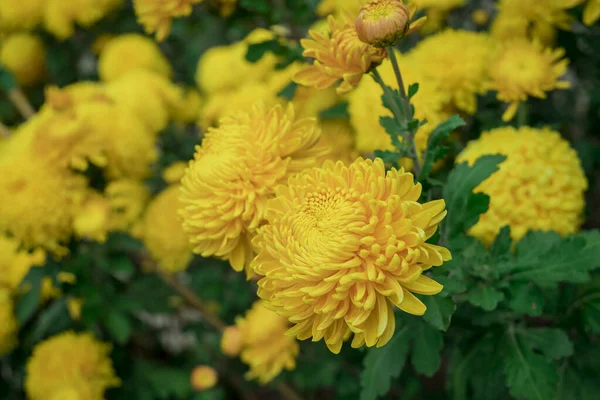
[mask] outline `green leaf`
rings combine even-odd
[[[506,254],[510,253],[512,244],[511,233],[510,226],[507,225],[502,228],[498,234],[491,248],[491,252],[493,256],[497,257],[501,257],[506,255]]]
[[[27,291],[18,300],[15,307],[15,314],[21,326],[25,325],[34,315],[41,303],[41,296],[42,282],[45,276],[45,272],[43,268],[39,267],[32,267],[20,285],[20,289]]]
[[[369,349],[363,363],[364,367],[361,376],[361,384],[362,388],[360,396],[360,400],[374,400],[379,396],[384,395],[389,391],[392,379],[398,377],[401,373],[404,367],[410,346],[410,333],[408,327],[406,326],[397,331],[394,336],[386,346],[379,348],[373,348]]]
[[[421,322],[417,326],[414,333],[414,345],[411,357],[412,363],[416,371],[429,377],[433,376],[439,369],[441,362],[441,352],[443,345],[443,338],[441,332]]]
[[[40,314],[30,332],[25,343],[26,347],[32,346],[47,336],[48,333],[57,333],[69,327],[70,319],[67,306],[67,297],[63,297],[51,303],[50,306],[43,310]]]
[[[497,155],[492,155],[479,158],[471,167],[466,163],[457,164],[450,174],[447,183],[444,188],[443,196],[445,200],[448,213],[445,219],[445,237],[452,237],[466,231],[475,224],[479,220],[479,216],[487,210],[489,203],[489,197],[482,193],[473,194],[473,190],[482,182],[498,170],[499,164],[505,160],[505,156]]]
[[[319,119],[323,120],[326,119],[345,119],[349,118],[348,102],[342,102],[320,112]]]
[[[487,311],[491,311],[497,308],[499,302],[504,299],[504,293],[492,287],[486,285],[480,284],[479,286],[472,290],[467,294],[467,299],[470,303]]]
[[[192,393],[189,375],[190,371],[183,368],[176,368],[140,359],[136,359],[134,366],[134,370],[138,380],[141,381],[140,384],[144,384],[150,388],[154,393],[154,399],[169,399],[173,397],[180,399],[184,399]]]
[[[126,343],[131,335],[132,329],[131,322],[128,316],[124,313],[112,310],[114,311],[110,311],[104,319],[104,326],[117,343],[121,344],[121,345]]]
[[[295,82],[291,82],[276,95],[289,101],[291,101],[293,98],[295,94],[297,88],[297,84]]]
[[[261,13],[266,13],[271,11],[272,7],[267,0],[241,0],[239,5],[250,11]]]
[[[545,302],[544,298],[538,287],[530,283],[522,283],[516,282],[510,286],[508,293],[508,304],[511,309],[519,313],[522,313],[531,316],[538,316],[542,315],[543,309]]]
[[[444,141],[447,140],[451,132],[457,128],[466,124],[464,120],[457,115],[453,115],[447,120],[439,124],[430,134],[426,150],[424,156],[424,160],[420,177],[421,180],[428,177],[432,170],[435,162],[445,155],[448,149],[447,147],[440,144]]]
[[[419,85],[418,83],[414,83],[410,85],[409,84],[408,92],[408,96],[409,100],[417,94],[419,89]]]
[[[391,138],[392,144],[396,149],[402,149],[402,143],[400,139],[403,129],[397,122],[393,117],[384,116],[379,119],[381,125],[386,131]]]
[[[1,65],[0,66],[0,89],[3,91],[7,92],[17,87],[17,83],[16,80],[11,72],[6,69]]]
[[[537,350],[550,359],[559,359],[573,355],[573,346],[565,332],[559,329],[551,328],[529,328],[527,329],[518,329],[516,332],[522,343],[529,348]]]
[[[506,355],[503,362],[504,372],[511,395],[517,399],[538,400],[545,400],[553,398],[558,382],[558,375],[556,366],[541,356],[534,353],[532,349],[521,343],[514,333],[509,333],[509,339],[507,343]]]
[[[419,299],[426,305],[427,309],[423,316],[424,320],[437,329],[442,331],[446,331],[450,324],[452,316],[456,310],[456,303],[449,297],[443,297],[439,295],[435,296],[424,296]]]
[[[246,60],[252,63],[256,63],[268,52],[275,52],[279,49],[280,45],[279,40],[275,39],[264,41],[264,42],[249,44],[246,55]]]

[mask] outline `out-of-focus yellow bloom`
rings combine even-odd
[[[371,79],[363,79],[355,91],[348,95],[350,120],[356,132],[356,147],[358,151],[365,153],[372,153],[376,150],[392,150],[391,138],[379,122],[381,116],[392,116],[391,111],[384,107],[381,100],[383,93],[381,86]],[[419,154],[425,149],[430,133],[437,124],[449,116],[444,109],[451,99],[450,94],[441,90],[441,85],[437,79],[424,76],[422,65],[415,62],[413,56],[402,56],[398,54],[404,80],[407,85],[418,83],[420,88],[411,101],[415,108],[415,117],[421,120],[427,119],[428,123],[418,129],[415,138]],[[395,89],[399,89],[391,63],[386,59],[378,69],[384,82]]]
[[[452,104],[458,109],[471,114],[475,113],[477,108],[477,94],[485,93],[486,87],[488,70],[494,42],[485,34],[458,30],[446,30],[440,33],[430,36],[418,44],[410,53],[412,62],[419,66],[423,77],[437,81],[441,91],[450,95]]]
[[[24,86],[32,86],[41,81],[44,77],[46,71],[45,62],[45,48],[42,42],[38,36],[27,33],[17,33],[19,34],[10,35],[7,39],[0,41],[0,63],[9,71],[13,74],[19,85]]]
[[[188,88],[182,98],[182,101],[177,106],[173,113],[173,117],[175,121],[183,123],[190,123],[195,122],[198,120],[203,102],[202,98],[199,93],[196,89]]]
[[[274,312],[266,308],[264,301],[256,301],[243,318],[241,317],[236,318],[236,328],[241,340],[241,345],[239,349],[241,360],[250,367],[250,371],[246,374],[246,379],[256,379],[262,384],[266,384],[274,379],[283,369],[292,370],[296,367],[295,360],[299,352],[299,346],[295,339],[285,334],[289,327],[288,322]]]
[[[111,214],[110,229],[117,231],[127,231],[138,221],[139,221],[150,198],[150,194],[149,190],[143,182],[129,179],[121,179],[109,183],[105,190],[105,197],[109,200],[111,208]]]
[[[340,102],[341,98],[336,92],[335,88],[329,88],[324,90],[320,90],[310,87],[298,86],[296,89],[293,100],[298,116],[303,117],[313,117],[317,118],[321,112],[330,108]]]
[[[310,338],[314,341],[324,339],[331,352],[338,353],[344,341],[354,332],[353,347],[386,345],[396,329],[393,305],[412,315],[423,315],[427,307],[412,293],[431,295],[441,292],[442,286],[421,273],[433,266],[439,266],[452,257],[447,249],[425,242],[431,237],[446,214],[444,200],[439,200],[421,204],[417,202],[421,194],[421,184],[415,184],[412,174],[392,169],[387,172],[381,158],[373,161],[360,158],[348,167],[340,163],[326,162],[322,168],[314,168],[289,179],[288,186],[278,186],[277,197],[267,204],[267,224],[260,228],[252,244],[257,248],[257,255],[252,264],[257,274],[261,275],[258,293],[268,307],[296,325],[287,333],[303,340]]]
[[[322,0],[317,9],[317,13],[322,16],[326,16],[334,14],[338,16],[345,14],[349,15],[353,18],[356,18],[361,8],[372,0]]]
[[[19,248],[19,242],[11,238],[6,237],[2,235],[0,238],[0,288],[8,289],[12,292],[16,292],[24,278],[28,273],[31,268],[43,265],[45,261],[45,253],[41,250],[37,250],[30,252],[23,250]]]
[[[201,392],[213,388],[217,384],[218,378],[218,374],[213,368],[209,366],[201,365],[193,369],[191,373],[190,380],[191,385],[195,390]]]
[[[133,0],[134,8],[138,21],[145,29],[146,33],[150,34],[155,33],[157,41],[162,41],[169,35],[173,18],[187,16],[191,14],[193,5],[201,2],[203,0]]]
[[[600,0],[588,0],[588,1],[584,10],[583,21],[586,25],[590,26],[594,24],[600,17]]]
[[[0,286],[0,357],[12,350],[17,343],[18,324],[14,314],[13,306],[14,306],[10,291]]]
[[[457,157],[457,162],[473,162],[482,156],[492,154],[503,154],[507,156],[506,160],[500,165],[500,169],[477,187],[476,191],[490,195],[490,205],[488,211],[480,217],[479,222],[471,229],[470,234],[488,243],[492,242],[501,228],[510,225],[512,238],[517,241],[529,231],[554,231],[564,235],[577,232],[582,221],[581,215],[585,205],[584,193],[588,186],[586,178],[576,151],[572,149],[567,141],[561,138],[560,134],[549,129],[520,128],[502,127],[482,134],[480,138],[469,143],[463,152]]]
[[[26,367],[25,390],[30,400],[66,399],[57,395],[73,392],[83,396],[76,399],[103,400],[106,389],[119,386],[121,381],[116,377],[109,355],[111,350],[111,346],[98,341],[89,333],[78,334],[71,332],[67,332],[55,336],[42,342],[35,347]]]
[[[524,39],[503,42],[498,48],[490,66],[491,89],[496,90],[498,99],[511,104],[503,115],[503,121],[508,121],[514,118],[520,103],[530,96],[545,98],[547,92],[557,89],[564,89],[570,87],[569,82],[558,80],[567,72],[568,59],[563,58],[565,53],[564,49],[545,49],[538,43]]]
[[[143,222],[143,240],[152,257],[157,261],[159,267],[166,272],[173,273],[182,271],[186,269],[192,257],[190,245],[187,236],[183,230],[178,212],[181,205],[179,199],[179,185],[172,185],[156,196],[150,203],[146,211]]]
[[[74,231],[78,237],[94,240],[100,242],[105,242],[109,228],[110,218],[110,206],[109,201],[98,193],[91,192],[88,197],[83,203],[80,210],[76,214],[74,218],[73,225]]]
[[[79,320],[81,316],[81,312],[83,304],[83,300],[79,298],[70,298],[69,300],[68,298],[67,306],[69,314],[72,320],[77,321]]]
[[[315,165],[317,158],[325,153],[327,149],[317,144],[321,133],[313,119],[296,119],[293,106],[268,108],[258,103],[250,113],[242,113],[223,119],[219,127],[209,129],[201,145],[197,147],[195,156],[182,180],[182,191],[181,195],[183,226],[196,253],[204,257],[215,256],[228,260],[236,271],[246,270],[248,276],[253,275],[248,265],[254,253],[249,241],[264,219],[265,203],[274,193],[275,186],[286,182],[289,176]]]
[[[156,73],[170,79],[172,73],[171,66],[156,43],[151,39],[138,34],[126,34],[114,38],[108,42],[100,55],[98,68],[100,77],[103,81],[109,82],[114,80],[130,71],[138,69],[142,69]]]
[[[398,40],[420,28],[426,20],[426,17],[410,23],[416,11],[416,5],[412,2],[408,7],[400,0],[373,0],[361,9],[355,22],[356,31],[360,40],[375,47],[384,47],[393,46]]]
[[[228,326],[223,332],[221,343],[221,349],[224,354],[231,357],[236,356],[240,353],[243,345],[243,340],[242,333],[237,326]]]
[[[43,18],[44,6],[45,0],[2,0],[0,3],[0,31],[30,30],[40,23]]]
[[[304,49],[303,55],[315,59],[314,63],[298,72],[294,77],[294,81],[302,85],[314,87],[318,89],[325,89],[335,85],[342,79],[342,83],[337,87],[337,92],[341,94],[351,91],[360,81],[365,73],[370,69],[372,65],[381,62],[387,55],[385,49],[378,49],[363,42],[359,39],[353,22],[346,15],[342,23],[337,22],[331,15],[328,20],[330,30],[329,34],[323,34],[316,31],[309,31],[311,39],[302,39],[301,43]]]
[[[68,1],[60,0],[45,0],[43,5],[44,13],[44,22],[45,28],[59,39],[63,40],[72,36],[75,32],[75,25],[77,24],[88,28],[103,18],[123,2],[122,0],[72,0]]]
[[[341,161],[348,166],[359,156],[355,146],[354,135],[352,128],[347,120],[326,120],[319,123],[322,132],[320,143],[330,149],[330,153],[322,157],[317,163],[318,166],[323,164],[326,160]]]

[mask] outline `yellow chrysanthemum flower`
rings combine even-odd
[[[437,82],[441,91],[451,96],[451,102],[456,108],[470,114],[475,114],[477,107],[477,94],[482,94],[486,91],[487,75],[494,42],[486,34],[457,30],[446,30],[429,37],[420,42],[410,53],[412,63],[419,66],[422,75],[426,80],[431,79]]]
[[[109,183],[105,189],[105,195],[109,202],[111,207],[110,230],[119,231],[129,231],[134,224],[139,221],[150,198],[150,193],[148,188],[143,182],[129,179],[121,179]]]
[[[317,159],[327,150],[317,144],[321,133],[313,119],[296,119],[293,106],[289,105],[287,109],[279,106],[270,109],[259,103],[250,113],[237,115],[223,119],[219,127],[209,129],[201,145],[197,147],[195,156],[182,180],[182,190],[181,194],[183,226],[196,253],[204,257],[215,256],[228,260],[236,271],[246,270],[248,276],[253,275],[248,265],[254,254],[250,242],[255,231],[263,221],[266,201],[274,195],[274,189],[278,184],[285,183],[288,177],[316,164]]]
[[[32,86],[41,81],[44,77],[46,69],[45,64],[45,48],[42,41],[38,36],[27,33],[20,33],[9,36],[7,39],[0,41],[0,63],[9,71],[13,74],[19,85],[24,86]]]
[[[180,272],[186,269],[192,257],[192,253],[187,236],[183,230],[178,212],[181,205],[179,199],[179,194],[180,190],[179,185],[172,185],[156,196],[149,204],[144,217],[143,224],[143,240],[152,257],[156,260],[160,268],[170,273]]]
[[[256,379],[262,384],[266,384],[273,380],[283,369],[292,370],[296,367],[295,360],[299,352],[299,346],[295,339],[285,334],[289,327],[288,321],[266,308],[263,301],[256,301],[243,318],[241,317],[236,318],[236,326],[228,328],[230,336],[233,331],[240,340],[239,346],[234,350],[238,351],[227,355],[234,356],[239,351],[241,360],[249,366],[250,370],[246,375],[246,379]]]
[[[289,179],[288,186],[278,186],[276,198],[267,203],[267,223],[259,230],[253,243],[258,253],[251,266],[261,276],[258,293],[268,307],[295,324],[287,333],[303,340],[310,338],[314,341],[324,339],[331,352],[338,353],[344,340],[354,333],[352,347],[386,345],[395,331],[394,305],[409,314],[423,315],[427,307],[412,293],[431,295],[441,292],[442,286],[421,273],[433,266],[439,266],[452,257],[447,249],[425,242],[431,237],[446,214],[444,200],[439,200],[421,204],[417,202],[421,194],[421,184],[415,184],[412,174],[392,169],[386,173],[383,161],[379,158],[373,161],[360,158],[348,167],[340,163],[327,162],[322,168],[314,168]]]
[[[195,390],[200,392],[211,389],[217,384],[218,378],[218,374],[216,370],[209,366],[201,365],[193,369],[190,378],[190,382],[192,386]]]
[[[567,72],[568,59],[563,58],[565,53],[564,49],[545,49],[539,43],[531,42],[525,39],[508,41],[500,45],[490,65],[491,89],[496,90],[498,99],[511,104],[503,115],[503,121],[509,121],[514,117],[521,101],[526,101],[529,96],[545,98],[547,92],[557,89],[562,89],[570,87],[569,82],[558,80]]]
[[[193,5],[201,2],[203,0],[133,0],[134,8],[138,21],[145,29],[146,33],[150,34],[155,33],[157,41],[162,41],[169,35],[173,18],[187,16],[191,14]]]
[[[44,25],[47,30],[59,39],[64,40],[74,35],[76,24],[86,27],[90,27],[103,18],[117,7],[122,4],[123,0],[72,0],[68,1],[60,0],[45,0],[43,5],[44,11]]]
[[[170,118],[175,116],[184,100],[182,89],[172,84],[165,76],[143,69],[136,69],[128,72],[108,84],[106,88],[107,92],[117,105],[124,107],[134,113],[154,135],[158,135],[167,125]]]
[[[490,195],[490,205],[488,211],[480,217],[479,222],[471,229],[470,234],[488,243],[492,242],[501,228],[506,225],[510,225],[512,238],[517,242],[530,230],[554,231],[564,235],[576,232],[579,228],[582,221],[581,215],[585,205],[584,193],[588,184],[576,151],[572,149],[567,141],[561,138],[560,134],[549,129],[520,128],[502,127],[482,134],[480,138],[471,142],[457,158],[457,162],[467,162],[471,164],[479,157],[490,154],[503,154],[508,157],[500,166],[500,170],[479,185],[475,190]]]
[[[294,81],[302,85],[314,87],[318,89],[325,89],[335,85],[342,79],[342,83],[337,87],[337,92],[341,94],[351,91],[361,80],[364,74],[370,69],[372,65],[381,62],[387,55],[386,50],[376,48],[361,41],[358,37],[354,22],[346,15],[342,23],[338,23],[331,15],[328,20],[330,32],[325,34],[312,30],[308,32],[313,39],[302,39],[301,44],[304,49],[303,56],[315,59],[314,63],[298,72],[294,77]]]
[[[26,367],[27,373],[25,383],[25,389],[30,400],[65,399],[57,395],[73,392],[79,394],[85,394],[85,397],[74,397],[92,400],[103,400],[106,389],[119,386],[121,381],[116,377],[109,355],[111,350],[111,346],[98,341],[89,333],[78,334],[71,332],[67,332],[55,336],[42,342],[35,347]]]
[[[14,306],[10,291],[0,286],[0,358],[5,354],[12,350],[16,346],[17,342],[18,323],[15,317],[13,307]]]
[[[126,34],[114,38],[107,43],[100,55],[98,67],[100,77],[103,81],[108,82],[112,81],[132,70],[141,69],[153,72],[168,78],[172,75],[172,70],[168,61],[161,51],[157,44],[151,39],[138,34]]]
[[[42,266],[45,261],[45,254],[42,250],[37,250],[30,252],[20,249],[19,242],[11,238],[0,235],[0,287],[15,292],[19,287],[24,278],[32,267]]]
[[[40,24],[43,18],[44,6],[45,0],[2,0],[0,3],[0,31],[6,31],[29,30]]]
[[[583,17],[583,21],[586,25],[590,26],[600,19],[600,0],[588,0],[584,12]]]
[[[365,153],[372,153],[376,150],[392,150],[391,138],[380,124],[380,117],[385,116],[391,117],[393,113],[384,107],[382,102],[383,88],[372,79],[364,79],[355,90],[348,96],[349,104],[350,121],[356,132],[356,147],[358,151]],[[441,84],[435,79],[424,76],[422,66],[410,56],[402,56],[398,54],[404,80],[407,85],[418,83],[420,88],[411,101],[415,108],[415,117],[421,120],[427,119],[428,123],[418,129],[415,139],[418,151],[422,152],[426,147],[429,135],[438,123],[442,122],[448,115],[444,108],[450,101],[450,94],[440,89]],[[397,81],[391,63],[386,60],[377,68],[385,83],[393,88],[398,89]]]

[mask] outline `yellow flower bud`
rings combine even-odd
[[[373,0],[361,9],[356,20],[356,30],[360,40],[375,47],[384,47],[393,46],[400,39],[408,33],[410,26],[411,13],[408,7],[403,4],[401,0]]]
[[[228,326],[224,331],[222,336],[221,345],[221,350],[225,355],[233,357],[239,354],[241,350],[242,344],[242,338],[240,330],[235,326]]]
[[[202,365],[196,367],[192,372],[190,377],[192,386],[195,390],[201,392],[213,388],[216,384],[218,380],[218,376],[216,371],[212,368],[208,366]]]

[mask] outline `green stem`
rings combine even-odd
[[[522,102],[519,106],[517,113],[517,121],[518,127],[520,127],[528,125],[529,119],[529,106],[527,102]]]

